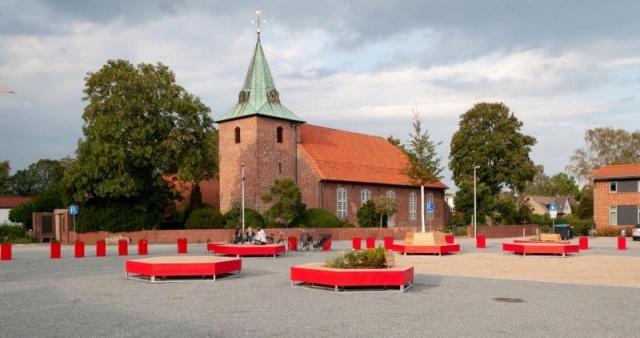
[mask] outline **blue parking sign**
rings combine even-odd
[[[557,211],[557,205],[554,203],[553,203],[549,205],[549,210],[552,211]]]
[[[73,205],[69,206],[69,214],[72,215],[78,215],[79,213],[79,206],[77,205]]]
[[[425,208],[427,212],[433,212],[434,210],[434,206],[433,202],[428,202],[425,204]]]

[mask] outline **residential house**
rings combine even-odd
[[[534,215],[540,215],[549,214],[550,212],[549,208],[551,204],[555,204],[557,207],[557,213],[556,217],[561,217],[569,215],[572,213],[571,209],[572,205],[576,205],[576,201],[574,197],[570,196],[558,196],[554,197],[546,196],[527,196],[524,200],[525,204],[527,204]]]
[[[591,178],[593,182],[594,190],[594,221],[597,228],[612,226],[625,226],[634,225],[640,223],[640,164],[627,164],[623,165],[615,165],[603,166],[592,173]]]
[[[9,214],[11,209],[21,204],[26,203],[31,201],[31,197],[19,196],[0,196],[0,225],[6,225],[4,224],[15,225],[22,225],[19,223],[14,223],[9,220]]]

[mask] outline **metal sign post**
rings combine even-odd
[[[557,205],[554,203],[553,203],[549,205],[549,211],[550,217],[552,220],[552,233],[555,233],[555,221],[557,214]]]
[[[79,214],[79,206],[77,205],[70,205],[69,208],[69,214],[72,215],[72,219],[74,235],[74,243],[77,242],[77,236],[76,227],[75,216]]]

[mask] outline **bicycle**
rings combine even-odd
[[[297,244],[297,250],[300,251],[306,250],[305,251],[311,250],[310,249],[313,242],[313,230],[308,230],[300,229],[301,233],[302,232]]]
[[[589,238],[593,238],[597,237],[598,233],[597,235],[597,230],[595,230],[593,226],[588,230],[588,234]]]
[[[318,239],[313,245],[314,251],[316,251],[323,248],[324,244],[328,238],[328,236],[326,235],[320,234]]]
[[[283,231],[279,231],[279,235],[280,235],[276,241],[275,240],[275,244],[283,244],[285,247],[285,252],[289,252],[290,250],[290,242],[284,236],[285,232]],[[273,235],[271,235],[272,240],[273,242]]]

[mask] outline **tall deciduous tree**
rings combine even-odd
[[[580,184],[586,184],[591,173],[604,165],[608,165],[640,163],[640,131],[628,132],[622,129],[614,129],[610,127],[586,130],[584,138],[586,146],[576,150],[570,159],[570,164],[565,168],[567,172],[573,175]]]
[[[442,142],[435,143],[430,138],[428,130],[422,128],[422,121],[418,112],[414,110],[413,125],[414,134],[409,134],[410,138],[407,145],[404,148],[410,159],[410,166],[407,173],[410,179],[414,184],[419,185],[436,182],[442,178],[441,174],[444,169],[442,163],[442,161],[436,150],[436,146],[440,145]]]
[[[550,177],[545,174],[543,166],[536,166],[536,174],[531,182],[527,184],[523,194],[529,195],[548,196],[568,196],[579,197],[580,190],[574,178],[565,173],[559,173]]]
[[[536,143],[536,139],[521,132],[522,124],[504,103],[483,103],[476,104],[460,117],[459,128],[454,134],[451,143],[449,161],[449,167],[452,172],[453,180],[459,189],[456,194],[455,201],[458,210],[468,213],[472,213],[472,209],[461,209],[460,207],[468,204],[466,196],[472,196],[474,167],[478,166],[476,186],[489,190],[487,194],[478,199],[478,210],[486,210],[500,192],[504,189],[510,189],[515,193],[522,192],[527,182],[532,180],[536,172],[535,166],[529,157],[532,146]]]
[[[197,98],[175,83],[175,74],[164,64],[140,64],[136,67],[124,60],[109,60],[99,71],[87,74],[83,100],[87,102],[83,115],[83,131],[85,139],[79,141],[76,161],[65,173],[65,179],[72,190],[74,200],[85,206],[78,221],[90,221],[91,210],[100,214],[100,226],[113,230],[133,230],[158,224],[165,206],[177,195],[162,177],[168,174],[177,174],[180,179],[195,184],[206,176],[216,176],[216,159],[213,136],[213,121],[208,115],[210,109]],[[123,219],[119,216],[124,208],[131,217]]]

